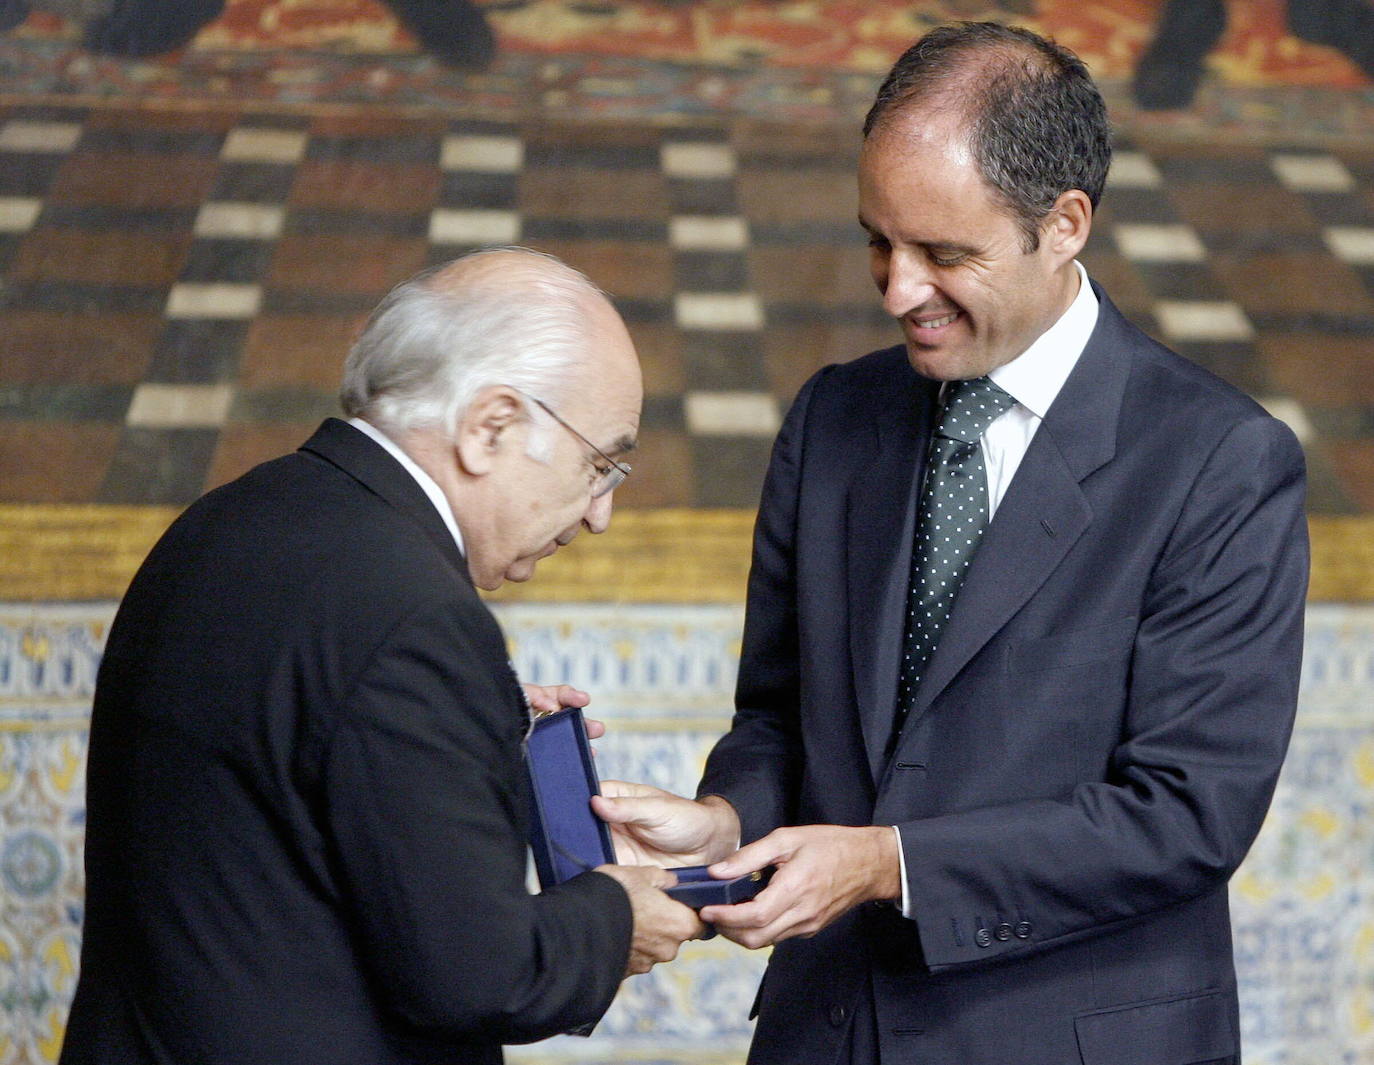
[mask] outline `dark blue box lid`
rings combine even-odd
[[[581,708],[569,707],[537,718],[527,742],[527,778],[531,801],[530,843],[541,887],[550,887],[603,864],[614,864],[615,856],[609,827],[591,809],[590,800],[600,789]],[[716,904],[741,902],[753,897],[764,885],[765,877],[757,873],[729,880],[714,880],[703,866],[673,868],[680,882],[666,893],[693,908]]]

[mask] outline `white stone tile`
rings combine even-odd
[[[153,428],[175,428],[216,427],[225,424],[233,397],[233,388],[226,384],[204,385],[184,385],[145,383],[136,387],[126,419],[128,425]]]
[[[736,158],[733,149],[727,144],[695,142],[671,142],[663,145],[661,151],[662,168],[669,177],[693,179],[715,179],[732,177],[736,171]]]
[[[224,201],[213,201],[203,204],[198,213],[194,229],[195,235],[200,237],[268,240],[278,237],[282,232],[286,211],[282,206]]]
[[[762,303],[754,293],[741,293],[680,293],[675,298],[675,321],[680,328],[690,330],[761,330],[764,324]]]
[[[669,242],[673,248],[686,251],[737,251],[747,248],[749,241],[749,231],[746,219],[736,216],[676,216],[669,220]]]
[[[186,319],[242,319],[255,317],[260,307],[262,294],[261,287],[255,284],[221,283],[178,283],[171,290],[165,312],[167,318]]]
[[[1290,397],[1262,397],[1259,401],[1269,413],[1289,426],[1300,441],[1305,444],[1314,436],[1314,430],[1312,424],[1301,404]]]
[[[772,436],[779,429],[780,419],[776,402],[772,396],[766,393],[736,392],[689,392],[683,397],[687,427],[690,433],[704,435]]]
[[[301,131],[258,128],[236,128],[229,133],[221,150],[221,157],[227,161],[287,164],[297,163],[304,158],[309,135]]]
[[[1174,340],[1223,341],[1247,340],[1254,336],[1254,329],[1241,307],[1231,301],[1161,301],[1154,306],[1155,313],[1165,334]]]
[[[429,232],[430,242],[437,244],[488,245],[510,244],[520,239],[521,221],[519,214],[512,211],[437,209],[431,212]]]
[[[501,136],[451,135],[443,139],[441,150],[441,166],[443,170],[494,173],[516,173],[522,168],[524,160],[524,143],[517,137]]]
[[[0,232],[16,233],[30,230],[41,212],[42,201],[36,198],[0,197]]]
[[[1342,192],[1354,190],[1355,185],[1353,177],[1339,160],[1329,155],[1314,154],[1308,155],[1278,154],[1271,157],[1271,165],[1282,184],[1291,190],[1303,192]]]
[[[76,145],[81,133],[81,125],[72,123],[46,122],[11,120],[0,127],[0,151],[40,153],[62,153],[70,151]]]
[[[1357,265],[1374,265],[1374,228],[1347,226],[1327,227],[1323,234],[1326,243],[1334,255],[1345,262]]]
[[[1117,188],[1157,188],[1162,186],[1163,182],[1162,176],[1150,157],[1144,153],[1136,151],[1123,151],[1114,153],[1107,177],[1107,186]]]
[[[1202,262],[1207,258],[1204,245],[1192,227],[1182,224],[1118,224],[1112,230],[1119,252],[1128,259],[1147,262]]]

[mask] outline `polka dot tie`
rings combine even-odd
[[[923,492],[918,513],[898,695],[897,722],[899,728],[915,698],[926,665],[951,614],[954,602],[989,518],[987,479],[980,438],[989,425],[1014,404],[1013,398],[984,376],[976,379],[951,383],[946,390],[945,405],[935,428]]]

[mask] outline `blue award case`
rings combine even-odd
[[[546,889],[601,865],[616,863],[609,826],[592,811],[589,798],[600,791],[581,708],[568,707],[536,719],[527,743],[527,770],[532,809],[530,841],[540,886]],[[728,880],[712,879],[704,865],[673,868],[679,882],[666,893],[694,910],[708,905],[737,903],[752,898],[763,887],[764,877],[759,872]]]

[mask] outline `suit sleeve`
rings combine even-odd
[[[1275,420],[1256,417],[1231,429],[1202,467],[1149,585],[1133,651],[1125,726],[1104,781],[1082,784],[1062,801],[1031,801],[906,822],[900,825],[911,899],[927,963],[933,971],[1052,946],[1217,890],[1236,869],[1261,826],[1286,749],[1296,705],[1308,560],[1301,451],[1291,433]],[[1034,929],[1030,937],[977,942],[978,931],[1002,920]]]
[[[371,970],[377,990],[398,1017],[432,1038],[507,1043],[531,1042],[601,1017],[618,988],[628,957],[631,928],[629,900],[617,882],[593,872],[534,896],[526,888],[526,845],[521,818],[523,720],[513,708],[512,682],[495,625],[470,604],[446,602],[420,610],[390,633],[363,672],[324,748],[320,773],[322,813],[362,963]]]
[[[794,541],[799,498],[805,421],[815,386],[827,371],[823,370],[804,385],[786,418],[773,447],[756,523],[734,717],[730,730],[711,751],[697,795],[717,794],[727,799],[740,816],[742,843],[749,843],[790,822],[802,757],[798,715],[800,701]]]

